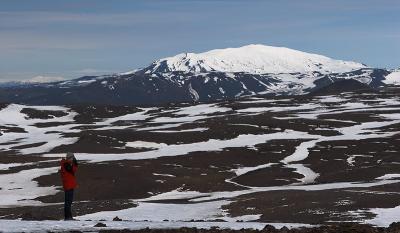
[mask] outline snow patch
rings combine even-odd
[[[17,173],[8,174],[4,174],[0,175],[0,207],[9,208],[17,206],[41,205],[41,201],[34,201],[33,199],[41,196],[45,196],[54,194],[58,191],[56,186],[44,187],[39,187],[37,182],[32,180],[38,177],[55,173],[58,171],[58,167],[51,167],[47,168],[24,170]]]
[[[396,71],[395,71],[386,76],[384,81],[382,81],[386,84],[400,85],[400,70]]]
[[[164,147],[168,146],[167,144],[163,143],[148,142],[144,141],[136,141],[132,142],[128,142],[124,145],[128,147],[139,148],[153,148],[155,149]]]

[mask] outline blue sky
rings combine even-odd
[[[30,79],[37,76],[73,78],[85,75],[103,74],[127,71],[145,66],[156,59],[173,55],[183,52],[201,52],[217,48],[235,47],[255,43],[286,47],[321,54],[338,59],[359,61],[370,66],[391,68],[400,67],[400,0],[337,0],[333,1],[323,0],[236,1],[232,0],[112,0],[0,0],[0,81]]]

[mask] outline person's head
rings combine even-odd
[[[69,151],[66,155],[66,159],[69,160],[73,160],[74,156],[74,154],[70,152]]]

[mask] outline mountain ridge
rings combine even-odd
[[[77,79],[46,83],[0,84],[0,102],[5,102],[43,105],[48,104],[77,104],[81,103],[98,104],[129,105],[155,105],[180,102],[206,102],[220,100],[227,100],[256,94],[275,95],[300,95],[312,93],[343,79],[353,79],[372,88],[377,88],[385,85],[386,78],[392,71],[368,67],[360,63],[332,59],[321,55],[311,54],[285,48],[260,45],[251,45],[238,48],[212,50],[201,54],[207,54],[207,59],[200,64],[194,60],[187,61],[181,57],[195,57],[199,55],[189,54],[160,59],[141,69],[123,73],[98,76],[85,76]],[[291,57],[285,53],[281,53],[282,49],[290,54],[296,54]],[[278,55],[268,55],[273,50],[277,51]],[[227,58],[221,67],[221,57]],[[273,67],[265,65],[275,60]],[[253,51],[261,47],[261,52]],[[335,90],[344,89],[335,86]],[[269,56],[260,58],[265,53]],[[173,64],[167,64],[172,59]],[[237,54],[243,54],[239,58]]]

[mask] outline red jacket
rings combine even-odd
[[[63,186],[64,190],[68,190],[75,189],[77,186],[77,184],[75,176],[76,170],[77,172],[78,165],[75,159],[73,160],[75,161],[70,161],[63,159],[62,159],[60,163],[61,169],[60,169]]]

